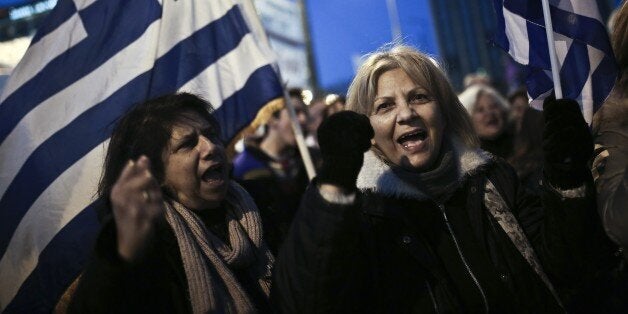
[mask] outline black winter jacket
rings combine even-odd
[[[177,240],[172,229],[164,218],[157,220],[154,235],[141,256],[132,262],[125,261],[117,254],[116,227],[109,207],[105,205],[98,209],[104,226],[97,239],[93,253],[84,271],[68,308],[68,313],[192,313],[187,280]],[[258,288],[256,283],[245,270],[231,269],[241,285],[247,292],[261,313],[271,313],[269,301]],[[227,227],[219,213],[206,211],[198,214],[206,226],[217,236],[226,241],[227,237]]]
[[[331,203],[323,198],[315,184],[310,185],[275,265],[273,292],[271,296],[284,313],[414,313],[478,312],[539,313],[564,311],[547,286],[527,262],[493,215],[487,210],[484,199],[487,179],[492,182],[523,230],[554,287],[562,297],[568,297],[572,291],[599,263],[599,258],[611,250],[599,225],[589,182],[580,189],[580,197],[567,197],[550,187],[545,186],[542,200],[524,193],[511,166],[482,152],[476,152],[474,158],[461,158],[460,162],[465,174],[464,182],[447,202],[439,205],[418,193],[404,193],[404,184],[388,171],[375,169],[382,165],[373,164],[367,153],[357,186],[363,189],[352,204]],[[375,186],[359,186],[365,171],[375,173],[371,180]]]

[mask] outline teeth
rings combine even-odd
[[[413,137],[419,137],[420,141],[421,140],[425,139],[426,136],[426,132],[422,130],[419,130],[419,131],[403,135],[398,140],[399,143],[401,143],[406,141]]]

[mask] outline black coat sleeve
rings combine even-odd
[[[181,281],[176,279],[171,266],[171,259],[163,254],[163,246],[159,236],[153,236],[142,255],[135,262],[126,262],[119,255],[117,249],[116,232],[114,220],[110,216],[106,221],[97,239],[93,253],[81,277],[68,309],[68,313],[172,313],[189,312],[185,291],[187,287],[180,287]],[[164,226],[160,224],[156,229],[156,233],[163,231]]]
[[[358,199],[354,204],[348,205],[333,204],[324,200],[314,182],[308,187],[275,265],[271,299],[281,313],[314,313],[359,312],[366,296],[363,292],[367,278],[366,266],[367,261],[363,253],[360,229],[362,225]]]
[[[495,182],[495,186],[512,186],[513,190],[509,193],[511,207],[526,235],[530,240],[533,247],[543,266],[544,270],[559,289],[565,291],[571,291],[587,280],[588,275],[610,266],[613,262],[612,257],[613,246],[604,233],[596,210],[594,190],[592,184],[592,180],[588,180],[578,191],[560,191],[552,187],[550,183],[544,180],[541,195],[534,195],[520,185],[515,172],[510,166],[504,163],[498,163],[497,170],[505,176],[495,176],[512,183],[500,182]]]

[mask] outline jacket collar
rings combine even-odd
[[[380,193],[386,196],[393,197],[409,198],[420,200],[428,199],[428,196],[422,191],[404,181],[395,175],[390,166],[376,156],[374,152],[370,150],[364,154],[364,163],[358,176],[357,183],[358,189],[367,192]],[[484,166],[490,164],[493,158],[491,154],[480,149],[473,149],[467,147],[459,141],[453,140],[453,148],[457,157],[458,167],[459,171],[458,178],[462,183],[468,177],[478,172]]]

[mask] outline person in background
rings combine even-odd
[[[575,101],[550,99],[544,104],[546,121],[543,138],[545,177],[542,199],[525,193],[510,165],[480,150],[468,113],[457,98],[443,71],[426,55],[406,46],[397,46],[390,50],[373,53],[361,66],[348,91],[347,111],[334,114],[322,123],[318,131],[323,163],[318,176],[309,186],[275,265],[271,298],[282,313],[481,313],[561,313],[564,298],[598,265],[592,261],[604,254],[605,234],[599,225],[587,162],[593,151],[591,135]]]
[[[481,143],[480,147],[492,154],[506,159],[512,154],[513,146],[513,134],[509,128],[508,119],[509,106],[507,101],[494,88],[481,84],[477,84],[469,87],[458,96],[460,101],[470,115],[473,128]]]
[[[325,118],[337,112],[339,112],[345,109],[346,102],[346,98],[344,96],[335,94],[330,94],[326,96],[325,101],[326,107],[325,114]]]
[[[522,126],[522,122],[524,114],[529,107],[528,98],[526,89],[522,88],[515,91],[508,95],[509,109],[510,107],[509,116],[509,122],[513,131],[515,135],[519,133]]]
[[[512,153],[507,160],[510,165],[514,168],[523,186],[527,188],[533,193],[540,195],[543,189],[542,180],[543,156],[542,141],[543,143],[543,117],[542,113],[530,107],[524,109],[521,119],[519,123],[520,126],[514,137]]]
[[[309,119],[307,125],[307,136],[305,139],[306,144],[308,148],[318,150],[318,141],[316,136],[316,132],[318,127],[325,117],[325,111],[327,106],[322,98],[314,98],[307,107]]]
[[[491,79],[489,75],[483,70],[482,69],[476,72],[467,74],[464,78],[463,81],[463,85],[465,89],[475,85],[478,85],[491,86]]]
[[[121,118],[114,130],[108,147],[104,168],[98,191],[101,206],[99,212],[103,226],[95,244],[94,252],[80,279],[68,308],[68,313],[234,313],[271,312],[268,296],[270,288],[270,274],[274,259],[265,243],[259,214],[254,202],[245,190],[228,177],[229,167],[219,135],[219,124],[211,114],[212,108],[207,102],[191,94],[183,93],[162,96],[137,105]]]
[[[609,236],[620,248],[617,254],[621,259],[616,266],[599,276],[577,299],[578,301],[571,308],[573,313],[628,313],[628,166],[628,2],[624,1],[614,15],[611,34],[611,42],[617,63],[619,67],[619,75],[614,87],[606,101],[593,117],[592,127],[594,138],[596,155],[592,166],[592,170],[596,188],[598,209],[606,231]]]
[[[261,212],[262,219],[264,223],[265,237],[272,252],[276,253],[289,227],[309,180],[297,146],[295,134],[292,128],[291,121],[287,108],[282,107],[272,113],[266,124],[263,137],[252,137],[245,140],[243,152],[237,155],[233,161],[233,176],[252,196]],[[302,129],[306,130],[308,119],[307,109],[301,97],[300,90],[290,90],[290,96]]]

